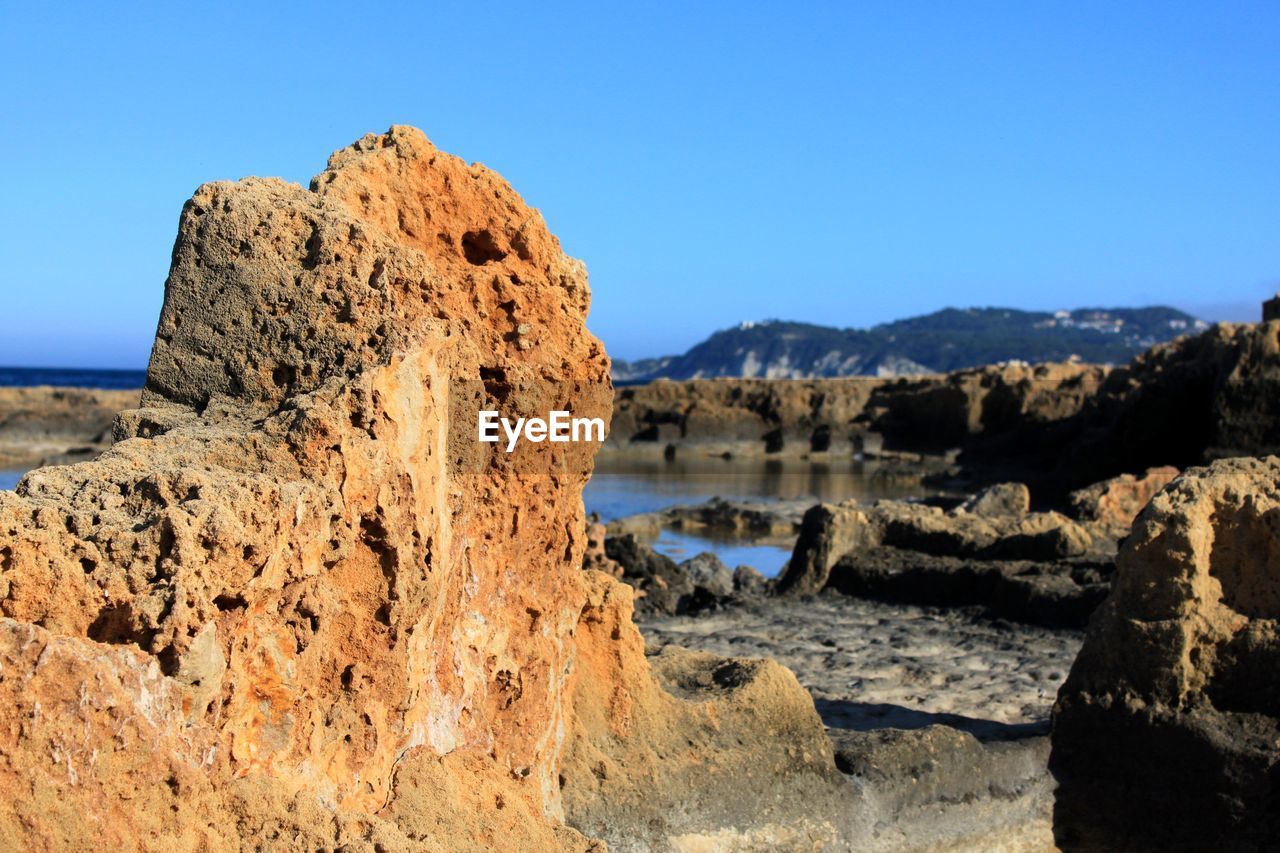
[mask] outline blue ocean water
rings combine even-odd
[[[0,471],[0,490],[12,490],[16,485],[25,472],[17,471]]]
[[[0,386],[11,386],[26,387],[44,385],[64,387],[80,387],[111,390],[128,390],[140,388],[145,384],[145,370],[100,369],[84,368],[53,368],[7,367],[0,366]]]

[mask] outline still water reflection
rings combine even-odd
[[[731,500],[808,500],[813,502],[917,497],[926,493],[918,484],[877,476],[875,464],[846,460],[821,464],[797,459],[743,460],[701,459],[672,460],[623,458],[606,454],[597,458],[595,473],[583,493],[585,509],[606,521],[681,504],[699,503],[716,496]],[[730,567],[740,564],[750,565],[771,576],[779,571],[789,556],[789,548],[757,545],[747,540],[664,531],[654,548],[678,561],[705,550],[715,553]]]
[[[625,459],[604,454],[597,459],[595,472],[583,493],[587,511],[597,513],[606,521],[637,513],[655,511],[671,505],[699,503],[716,496],[731,500],[794,499],[833,502],[853,499],[871,501],[882,498],[906,498],[924,494],[920,486],[875,476],[875,464],[849,460],[821,464],[796,459],[742,460],[700,459],[670,461]]]

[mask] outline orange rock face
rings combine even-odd
[[[608,358],[584,325],[589,296],[584,266],[566,257],[542,220],[498,175],[439,152],[416,129],[394,128],[334,154],[310,190],[273,179],[203,185],[184,208],[141,408],[118,418],[116,445],[95,462],[36,471],[13,493],[0,493],[0,649],[4,756],[0,838],[82,845],[95,838],[129,846],[160,837],[219,846],[230,838],[327,846],[357,838],[422,843],[450,821],[469,827],[454,841],[485,831],[468,800],[483,795],[495,815],[523,815],[548,842],[564,843],[558,774],[576,627],[584,598],[582,490],[594,450],[543,443],[511,458],[475,442],[477,406],[524,414],[563,408],[609,420]],[[411,820],[401,815],[415,776],[459,779],[458,772],[475,779]]]
[[[596,443],[527,442],[514,452],[478,441],[477,412],[540,418],[559,409],[609,422],[612,392],[606,353],[584,326],[589,296],[584,265],[565,256],[539,216],[497,175],[437,151],[418,130],[395,128],[336,153],[309,189],[261,178],[202,186],[184,208],[141,406],[116,417],[114,446],[93,462],[33,470],[14,492],[0,492],[0,841],[5,849],[313,849],[392,850],[599,849],[565,821],[618,842],[686,846],[731,836],[758,845],[840,836],[844,789],[808,693],[778,665],[665,654],[651,666],[630,616],[630,589],[581,565],[587,545],[580,491],[590,475]]]
[[[1137,515],[1158,492],[1179,475],[1179,469],[1169,466],[1150,468],[1140,477],[1128,474],[1118,476],[1073,493],[1069,498],[1078,517],[1087,524],[1095,526],[1106,534],[1120,539],[1127,535]]]

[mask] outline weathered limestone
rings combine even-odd
[[[654,382],[644,386],[618,389],[609,447],[619,450],[667,449],[705,454],[768,455],[829,454],[833,456],[878,455],[888,451],[939,451],[960,446],[983,434],[1006,431],[1021,423],[1050,423],[1075,415],[1106,379],[1107,368],[1073,364],[1024,365],[1012,364],[958,371],[944,375],[905,379],[853,378],[798,380],[725,379]]]
[[[541,219],[496,174],[437,151],[418,130],[398,126],[336,153],[310,188],[259,178],[202,186],[184,208],[141,406],[117,416],[114,446],[93,462],[35,470],[0,500],[0,839],[13,848],[453,850],[601,848],[571,826],[658,849],[726,835],[765,842],[842,838],[846,791],[808,694],[778,665],[679,654],[650,665],[631,621],[630,588],[581,566],[587,546],[581,498],[596,446],[529,442],[512,455],[475,440],[478,408],[518,418],[569,408],[577,416],[610,417],[608,357],[583,325],[590,297],[583,265],[565,256]]]
[[[1120,553],[1114,589],[1092,621],[1083,648],[1059,694],[1055,708],[1051,768],[1059,780],[1054,824],[1058,843],[1066,849],[1270,849],[1280,844],[1280,812],[1275,768],[1280,761],[1280,633],[1280,458],[1232,459],[1188,471],[1160,492],[1141,514]]]
[[[588,573],[589,594],[580,627],[580,658],[574,700],[577,712],[569,729],[563,771],[566,782],[564,804],[569,823],[623,851],[725,849],[738,850],[838,848],[852,843],[853,828],[864,818],[836,767],[832,749],[809,696],[790,671],[770,660],[732,660],[673,648],[646,659],[643,640],[631,620],[631,589],[599,573]]]
[[[283,837],[318,847],[383,836],[407,843],[431,839],[400,818],[399,794],[442,774],[473,773],[458,802],[436,801],[433,815],[464,814],[470,794],[482,790],[536,821],[527,831],[559,839],[558,755],[583,584],[578,569],[584,544],[579,492],[590,473],[591,451],[540,444],[520,463],[478,452],[463,414],[482,400],[515,413],[546,411],[563,398],[586,414],[608,416],[608,358],[583,325],[589,299],[585,273],[499,176],[436,151],[417,130],[396,128],[337,152],[309,190],[274,179],[203,185],[183,210],[142,405],[118,418],[116,446],[94,462],[30,473],[16,493],[0,493],[0,611],[5,616],[7,777],[0,820],[5,838],[113,839],[125,847],[153,833],[212,845],[235,835],[254,846]],[[121,725],[134,735],[100,736]]]
[[[1030,494],[1025,484],[1011,482],[998,484],[985,488],[962,503],[961,508],[964,512],[988,518],[1019,517],[1025,516],[1030,510]]]
[[[1280,453],[1280,323],[1268,307],[1260,324],[1223,324],[1152,348],[1116,370],[1075,364],[989,366],[942,375],[898,379],[734,380],[658,381],[645,386],[619,389],[608,450],[618,453],[837,457],[859,454],[910,459],[921,473],[956,473],[976,486],[1014,479],[1026,483],[1037,502],[1060,503],[1072,492],[1123,474],[1138,476],[1151,468],[1198,466],[1214,459]],[[942,463],[930,456],[951,449],[961,450],[957,458]]]
[[[842,557],[883,547],[937,556],[992,560],[1054,560],[1083,556],[1094,542],[1092,536],[1075,522],[1055,512],[1025,513],[1025,502],[1009,495],[989,494],[981,496],[966,506],[948,512],[934,506],[882,500],[869,508],[853,502],[817,505],[806,513],[792,557],[777,586],[779,593],[814,594],[827,586],[833,568]]]
[[[1097,392],[1071,417],[1042,423],[1028,422],[969,445],[959,462],[971,472],[999,476],[1013,475],[1027,482],[1038,499],[1050,499],[1124,473],[1135,474],[1160,466],[1186,467],[1233,456],[1257,456],[1280,452],[1280,322],[1273,321],[1256,324],[1219,324],[1202,333],[1162,344],[1138,356],[1130,365],[1111,371]]]
[[[1147,470],[1141,477],[1124,474],[1072,493],[1069,497],[1075,518],[1087,527],[1102,534],[1119,540],[1128,534],[1137,515],[1153,497],[1179,474],[1179,470],[1168,465]]]

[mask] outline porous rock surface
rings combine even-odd
[[[1074,492],[1069,497],[1074,517],[1100,534],[1120,539],[1127,535],[1137,515],[1153,497],[1179,474],[1179,470],[1171,466],[1162,466],[1146,470],[1141,476],[1123,474]]]
[[[790,769],[819,787],[834,771],[808,696],[779,666],[747,665],[715,702],[672,696],[651,677],[629,617],[630,590],[604,575],[580,570],[586,544],[580,492],[589,475],[594,446],[542,443],[510,456],[474,441],[478,406],[523,416],[561,408],[609,419],[608,357],[583,325],[590,295],[583,264],[566,257],[540,217],[495,173],[439,152],[416,129],[396,127],[335,153],[309,190],[278,179],[205,184],[184,207],[142,405],[117,417],[114,446],[93,462],[37,470],[0,498],[0,837],[7,847],[158,849],[501,849],[517,838],[524,849],[587,849],[598,844],[563,823],[566,813],[593,833],[606,804],[593,802],[601,760],[621,790],[641,759],[646,772],[675,774],[694,789],[717,748],[717,713],[745,744],[786,732],[796,736],[770,753],[770,772]],[[727,823],[711,795],[675,828],[685,835]],[[776,836],[793,816],[780,806],[763,820]],[[751,698],[767,689],[772,705],[755,710]]]
[[[1280,846],[1280,788],[1275,771],[1280,762],[1280,632],[1280,459],[1228,459],[1186,472],[1149,502],[1120,552],[1114,590],[1095,616],[1055,707],[1051,767],[1059,782],[1055,810],[1055,836],[1064,849],[1181,849],[1260,850]]]

